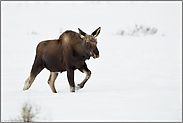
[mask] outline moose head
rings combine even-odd
[[[78,28],[80,36],[83,40],[84,41],[85,53],[86,51],[88,55],[89,53],[91,57],[92,56],[94,58],[99,58],[99,52],[97,46],[97,41],[96,37],[99,35],[101,28],[100,26],[99,28],[98,28],[90,35],[87,34],[80,29]]]

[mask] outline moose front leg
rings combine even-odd
[[[75,92],[75,88],[74,77],[74,69],[70,68],[68,68],[67,71],[67,76],[70,87],[70,92]]]
[[[86,75],[85,79],[79,84],[78,85],[76,88],[78,90],[84,87],[84,86],[87,81],[91,76],[91,72],[87,67],[86,63],[85,62],[84,66],[79,69],[80,71],[85,73]]]

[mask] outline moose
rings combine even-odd
[[[65,71],[67,72],[67,77],[70,87],[70,92],[75,92],[75,90],[78,90],[84,87],[85,84],[90,77],[91,75],[91,71],[89,70],[85,61],[90,59],[91,55],[95,60],[95,58],[99,58],[99,52],[97,46],[97,41],[96,37],[100,34],[101,27],[99,27],[90,35],[87,34],[80,29],[78,27],[79,33],[69,30],[66,31],[60,35],[59,39],[42,41],[37,46],[35,59],[29,76],[25,82],[23,89],[23,91],[27,90],[30,88],[36,77],[44,68],[48,69],[50,71],[50,75],[48,81],[48,83],[53,93],[57,93],[56,89],[54,84],[59,72],[61,73]],[[75,87],[74,76],[74,71],[77,69],[86,75],[86,76],[82,82],[76,86]]]

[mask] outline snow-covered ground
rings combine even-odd
[[[10,121],[10,119],[16,119],[21,113],[21,109],[25,101],[41,108],[36,121],[124,121],[182,121],[182,50],[182,2],[107,2],[35,2],[1,2],[1,121]],[[49,75],[49,71],[45,69],[39,74],[31,87],[28,91],[22,91],[24,83],[28,76],[34,60],[36,47],[39,42],[45,40],[58,38],[61,33],[67,30],[72,30],[78,32],[77,28],[81,28],[84,31],[89,34],[99,27],[101,26],[101,32],[98,37],[98,48],[100,52],[100,59],[95,59],[91,58],[87,63],[89,68],[92,72],[92,75],[85,87],[75,93],[70,93],[66,75],[66,71],[59,75],[55,84],[58,94],[53,94],[47,82]],[[142,35],[136,36],[118,35],[117,32],[124,29],[135,27],[136,24],[158,28],[156,35]],[[86,76],[77,70],[75,72],[75,84],[80,83]]]

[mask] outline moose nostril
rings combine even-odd
[[[94,54],[99,55],[99,53],[98,49],[96,49],[92,52],[94,52]]]

